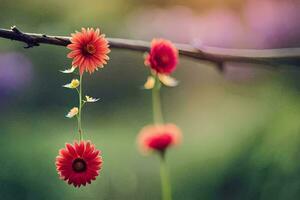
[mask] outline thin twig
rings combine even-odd
[[[295,63],[300,63],[300,48],[269,49],[260,50],[250,49],[231,49],[210,47],[204,46],[200,48],[196,48],[190,45],[186,44],[175,44],[178,49],[180,54],[188,57],[200,60],[204,60],[212,62],[216,64],[218,68],[222,69],[224,62],[240,62],[260,64],[277,66],[278,63],[288,65],[290,64],[295,65]],[[14,25],[10,30],[6,29],[0,29],[0,37],[4,38],[23,42],[27,44],[24,48],[29,48],[43,44],[47,44],[63,46],[70,44],[70,37],[60,36],[54,36],[43,34],[29,33],[25,33],[21,31]],[[112,48],[126,49],[131,50],[144,52],[149,51],[150,43],[145,41],[124,39],[112,38],[108,38],[111,49]]]

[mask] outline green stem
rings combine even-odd
[[[79,137],[79,141],[82,141],[83,139],[83,134],[82,130],[81,117],[82,105],[83,107],[82,102],[82,77],[84,76],[80,75],[80,78],[79,83],[80,81],[79,90],[79,110],[77,118],[78,120],[78,127]]]
[[[157,75],[155,75],[155,84],[153,88],[152,89],[152,97],[153,119],[155,124],[162,123],[164,122],[163,118],[161,106],[160,91],[161,85],[160,80],[159,80]]]
[[[162,200],[172,200],[172,197],[171,188],[169,174],[166,163],[165,156],[164,152],[162,152],[160,158],[161,156],[160,164],[160,168],[161,184]]]
[[[160,81],[157,74],[155,76],[155,84],[153,88],[152,89],[152,94],[153,114],[153,120],[155,124],[162,124],[164,123],[161,105],[160,91],[161,85]],[[169,179],[169,176],[165,160],[165,153],[164,151],[160,153],[160,168],[161,186],[162,200],[172,200],[171,187]]]

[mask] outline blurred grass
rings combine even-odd
[[[300,110],[299,97],[295,95],[294,90],[288,90],[279,82],[258,87],[241,86],[233,90],[222,84],[226,92],[220,94],[222,89],[218,88],[206,90],[202,90],[201,95],[185,88],[187,84],[183,82],[179,88],[168,92],[163,96],[165,108],[168,112],[166,118],[178,123],[184,132],[184,142],[181,147],[170,151],[168,160],[171,170],[173,187],[175,199],[198,199],[202,198],[213,199],[295,199],[299,193],[299,163],[297,159],[299,151],[299,132],[300,126],[298,122]],[[0,126],[2,131],[1,150],[0,195],[6,199],[159,199],[160,191],[157,157],[143,157],[136,151],[135,138],[137,133],[141,127],[151,121],[151,106],[146,91],[140,91],[141,95],[133,100],[124,99],[111,104],[107,107],[101,103],[87,107],[84,118],[84,127],[87,134],[86,139],[91,139],[103,153],[104,165],[99,178],[92,185],[78,190],[59,180],[55,171],[54,160],[59,148],[63,147],[65,142],[71,142],[77,138],[74,121],[63,119],[64,110],[60,109],[41,110],[37,112],[28,112],[24,110],[15,111],[2,117]],[[246,96],[235,93],[249,88]],[[221,99],[212,98],[217,94],[221,95]],[[255,93],[255,98],[248,97]]]

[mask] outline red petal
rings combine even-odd
[[[73,146],[72,145],[67,143],[66,146],[66,147],[71,155],[76,157],[77,155],[77,154]]]

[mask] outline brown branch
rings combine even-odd
[[[300,62],[300,48],[271,49],[258,50],[242,49],[232,49],[209,47],[203,47],[198,49],[190,45],[184,44],[175,44],[178,49],[180,54],[189,57],[196,59],[209,61],[217,64],[218,68],[222,69],[223,63],[226,62],[242,62],[277,66],[278,63],[285,64],[294,64]],[[0,29],[0,37],[4,38],[23,42],[27,44],[26,48],[37,46],[41,44],[49,44],[54,45],[65,46],[70,43],[70,37],[58,36],[53,36],[42,34],[30,33],[26,33],[22,32],[14,26],[10,30],[6,29]],[[112,38],[108,38],[109,42],[111,48],[115,48],[132,50],[146,52],[144,51],[149,51],[150,43],[144,41],[124,39]]]

